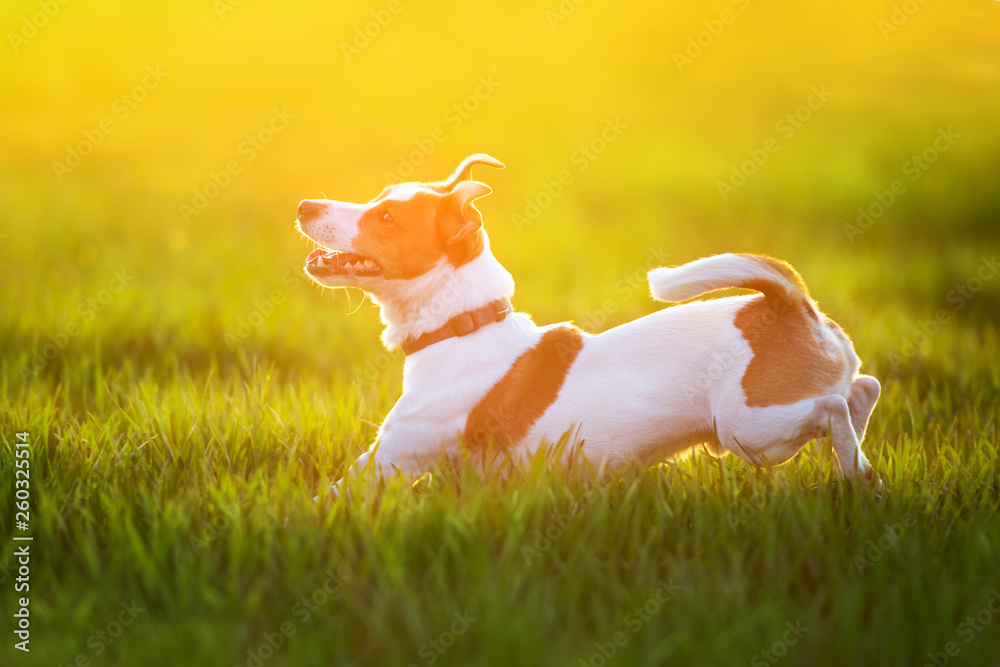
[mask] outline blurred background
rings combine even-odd
[[[750,0],[662,4],[577,1],[427,4],[406,2],[266,3],[223,0],[159,4],[17,1],[0,9],[7,45],[0,52],[0,235],[4,353],[17,355],[18,367],[69,324],[80,324],[66,345],[128,360],[167,355],[192,370],[260,355],[289,370],[313,364],[362,372],[354,361],[380,327],[358,296],[322,294],[299,277],[309,245],[292,227],[298,200],[316,197],[365,202],[391,180],[439,180],[469,153],[486,152],[506,163],[507,170],[477,169],[495,193],[481,204],[495,251],[519,282],[516,304],[544,322],[570,318],[600,330],[654,308],[639,277],[646,269],[724,250],[766,252],[792,261],[831,314],[878,318],[903,305],[919,320],[946,306],[948,291],[977,271],[983,254],[996,247],[1000,191],[1000,2],[983,0],[942,3],[852,1],[822,5]],[[120,268],[135,278],[97,310],[80,305],[110,285]],[[303,350],[322,329],[324,354]],[[989,312],[988,299],[976,298],[966,312]],[[51,362],[31,378],[59,372]]]
[[[659,3],[597,0],[474,2],[387,0],[348,2],[5,0],[0,15],[0,443],[26,428],[38,446],[33,461],[35,664],[69,664],[75,655],[95,656],[87,638],[117,615],[119,600],[143,600],[153,611],[105,656],[106,664],[249,664],[244,655],[328,566],[344,562],[356,576],[341,604],[274,664],[370,664],[374,654],[403,665],[462,608],[494,609],[454,655],[462,665],[482,645],[509,657],[506,664],[573,663],[620,625],[620,606],[649,594],[645,584],[676,568],[703,604],[675,606],[647,636],[681,642],[674,656],[741,665],[801,611],[818,624],[797,664],[857,660],[856,647],[882,647],[871,664],[914,664],[952,640],[959,619],[979,607],[986,563],[995,563],[996,416],[1000,390],[1000,186],[1000,3],[995,0],[844,0],[834,3],[751,0]],[[475,168],[494,193],[479,202],[494,252],[518,282],[514,303],[541,324],[567,320],[597,332],[662,307],[647,296],[646,270],[725,251],[762,252],[786,259],[800,271],[823,310],[841,324],[884,389],[864,447],[902,503],[860,508],[817,482],[834,474],[830,459],[807,454],[772,475],[797,481],[740,533],[723,505],[755,488],[749,469],[701,494],[699,481],[642,486],[648,504],[599,503],[584,522],[590,541],[567,540],[528,568],[521,542],[549,524],[549,482],[528,493],[500,493],[494,485],[455,501],[385,501],[382,513],[309,500],[366,447],[399,393],[402,355],[382,350],[377,310],[358,293],[323,291],[302,275],[310,244],[293,229],[297,205],[304,197],[366,202],[391,181],[442,179],[466,156],[479,151],[500,159],[507,169]],[[852,559],[906,510],[926,519],[871,578],[855,577]],[[996,660],[985,637],[962,655],[978,665]],[[758,551],[783,554],[769,570]],[[643,643],[628,649],[659,665]],[[11,476],[0,474],[0,492],[13,493]]]

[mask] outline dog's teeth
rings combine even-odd
[[[373,261],[369,260],[365,260],[365,268],[369,270],[373,270],[378,267],[376,265]]]
[[[317,267],[324,267],[324,261],[323,256],[320,255],[315,258],[315,263]]]

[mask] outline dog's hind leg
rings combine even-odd
[[[875,405],[880,395],[881,388],[878,380],[873,377],[865,375],[859,375],[853,380],[848,401],[850,413],[850,418],[859,442],[863,441],[870,416]]]
[[[828,395],[819,398],[813,417],[818,436],[829,436],[843,474],[848,478],[857,475],[870,479],[872,475],[871,465],[862,450],[856,427],[851,418],[851,409],[847,400],[841,395]]]
[[[744,407],[725,428],[719,423],[720,440],[729,451],[757,466],[779,465],[795,455],[811,439],[829,437],[843,474],[848,478],[859,475],[869,478],[873,472],[867,458],[863,453],[852,421],[848,401],[841,395],[829,394],[787,405],[760,407]]]

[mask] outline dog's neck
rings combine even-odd
[[[483,238],[483,249],[477,257],[457,268],[445,260],[433,269],[415,279],[391,281],[372,298],[381,308],[381,318],[386,327],[382,335],[382,342],[390,349],[400,346],[403,342],[439,328],[456,315],[481,307],[497,299],[510,298],[514,292],[514,279],[493,256],[485,232],[481,231]]]

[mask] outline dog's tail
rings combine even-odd
[[[761,292],[771,301],[779,300],[789,305],[802,304],[808,308],[811,303],[804,281],[790,265],[780,260],[763,255],[726,253],[699,259],[677,267],[666,267],[654,269],[647,273],[652,295],[655,299],[667,302],[683,301],[711,291],[728,288],[746,288]]]

